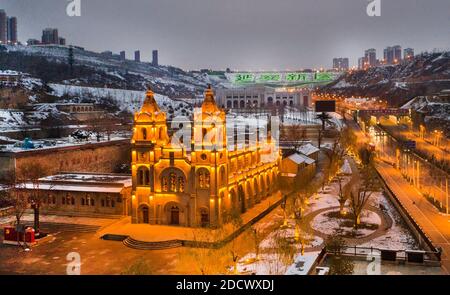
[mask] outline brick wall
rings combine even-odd
[[[105,142],[82,145],[78,146],[62,147],[27,151],[12,153],[14,152],[0,152],[0,180],[3,180],[23,167],[32,162],[41,162],[50,176],[61,172],[89,172],[112,173],[117,172],[118,167],[122,164],[127,164],[131,163],[130,140],[117,140],[115,141]]]

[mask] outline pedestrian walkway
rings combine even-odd
[[[137,241],[153,243],[156,242],[165,242],[173,240],[179,240],[201,242],[214,243],[222,240],[240,229],[233,228],[232,224],[226,224],[223,228],[217,229],[209,229],[171,226],[161,225],[139,224],[132,224],[130,216],[122,220],[102,229],[97,234],[99,238],[105,235],[124,236],[128,236]],[[276,193],[263,200],[245,213],[241,215],[242,221],[242,226],[256,222],[262,216],[274,209],[274,205],[278,204],[281,199],[281,193]]]
[[[394,194],[396,198],[409,214],[422,229],[431,240],[434,246],[442,248],[442,267],[447,274],[450,274],[450,216],[446,216],[442,214],[429,202],[425,199],[419,191],[418,191],[404,179],[400,172],[393,167],[383,162],[378,161],[376,167],[386,184]]]

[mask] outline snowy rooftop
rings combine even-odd
[[[16,76],[22,74],[18,72],[17,71],[7,70],[6,70],[0,70],[0,75],[5,76]]]
[[[86,173],[63,173],[59,174],[50,176],[42,178],[41,180],[46,181],[69,182],[92,183],[116,183],[131,184],[131,176],[123,174],[108,174]]]
[[[306,253],[304,256],[300,255],[296,258],[294,263],[290,266],[285,274],[288,275],[308,275],[316,262],[319,256],[320,252],[309,252],[311,253]]]
[[[106,174],[84,173],[65,173],[41,178],[37,185],[34,183],[25,183],[20,186],[20,188],[30,189],[49,190],[55,191],[90,192],[119,193],[124,189],[132,185],[131,175],[121,174]]]
[[[308,143],[308,144],[302,146],[297,149],[297,151],[307,156],[308,156],[315,153],[321,151],[318,148],[313,145]]]
[[[306,156],[301,154],[295,153],[288,157],[288,159],[289,159],[297,164],[300,164],[305,163],[308,165],[312,164],[316,161],[315,160],[310,158]]]

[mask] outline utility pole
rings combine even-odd
[[[449,215],[449,199],[448,184],[448,179],[446,176],[446,214]]]
[[[420,191],[420,161],[417,161],[417,186]]]

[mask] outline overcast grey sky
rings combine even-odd
[[[69,0],[0,0],[0,7],[18,18],[19,39],[24,42],[29,38],[40,38],[42,28],[56,26],[68,42],[95,51],[111,50],[115,52],[126,50],[130,59],[135,49],[140,49],[143,60],[151,60],[151,49],[159,49],[160,63],[173,65],[186,69],[211,68],[220,69],[224,68],[262,70],[311,68],[316,67],[331,67],[332,57],[349,57],[352,65],[356,64],[358,57],[363,55],[363,49],[375,47],[380,57],[385,46],[398,44],[404,47],[413,47],[418,52],[435,48],[450,49],[450,0],[381,0],[381,17],[369,17],[366,13],[367,0],[82,0],[82,17],[67,17],[65,10]]]

